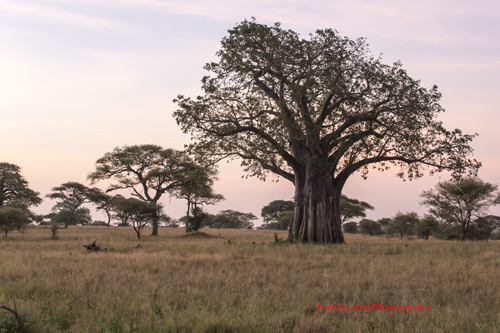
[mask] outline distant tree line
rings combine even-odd
[[[178,227],[183,224],[188,232],[204,228],[233,229],[254,229],[255,214],[223,209],[217,214],[208,214],[202,207],[217,203],[224,199],[222,195],[214,193],[212,188],[218,172],[212,167],[201,165],[190,159],[185,153],[152,145],[119,147],[96,162],[96,170],[87,177],[93,182],[106,179],[114,180],[106,191],[76,182],[67,182],[53,188],[47,197],[56,200],[51,213],[43,216],[34,214],[29,208],[42,202],[40,194],[30,189],[28,183],[21,174],[18,165],[0,162],[0,231],[7,237],[11,230],[22,230],[26,224],[34,222],[50,225],[55,239],[58,228],[73,225],[93,225],[90,210],[82,205],[90,203],[107,214],[108,220],[96,224],[110,226],[113,220],[118,226],[132,226],[139,240],[145,227],[159,225]],[[401,238],[413,235],[426,239],[431,236],[441,239],[481,240],[499,238],[500,217],[488,214],[489,207],[500,204],[500,196],[497,185],[488,183],[474,177],[439,182],[435,188],[422,193],[422,204],[429,207],[429,213],[423,217],[414,212],[397,212],[393,217],[374,220],[366,219],[366,211],[374,209],[370,204],[342,195],[339,208],[344,233],[359,233],[370,236],[387,235],[397,235]],[[257,229],[288,230],[293,222],[295,205],[292,201],[276,200],[262,208],[261,214],[264,224]],[[163,206],[157,201],[164,193],[186,200],[187,206],[186,215],[175,221],[163,212]],[[118,193],[113,196],[107,193],[120,189],[130,189],[132,197],[127,198]],[[359,222],[353,221],[362,218]]]
[[[92,184],[104,180],[111,180],[110,184],[106,191],[72,181],[66,182],[53,188],[47,197],[56,201],[51,213],[44,215],[33,214],[28,207],[42,203],[40,194],[30,189],[28,183],[20,173],[20,166],[8,163],[0,163],[0,229],[7,236],[9,231],[21,228],[31,222],[50,224],[55,238],[57,229],[71,225],[87,225],[92,223],[90,211],[82,205],[93,204],[107,214],[107,227],[115,219],[119,224],[132,226],[139,237],[145,226],[153,226],[153,236],[158,234],[159,223],[170,225],[176,224],[163,211],[159,199],[165,194],[178,198],[186,199],[188,216],[186,230],[196,229],[198,213],[203,206],[217,203],[224,199],[222,195],[214,193],[212,186],[217,177],[217,171],[213,166],[194,161],[186,152],[163,148],[156,145],[119,146],[96,161],[96,169],[87,176]],[[132,197],[126,198],[119,194],[112,196],[108,193],[118,190],[128,190]],[[191,210],[194,218],[194,226],[189,225]],[[247,227],[254,225],[247,223]]]
[[[261,214],[264,224],[257,229],[270,230],[288,230],[294,216],[294,209],[295,205],[292,201],[276,200],[269,203],[269,204],[262,208]],[[343,224],[356,218],[365,217],[368,209],[373,210],[374,208],[369,204],[365,202],[350,198],[345,195],[341,195],[340,208],[341,222]]]
[[[373,236],[386,234],[390,235],[397,234],[402,238],[406,235],[416,235],[427,240],[431,235],[440,239],[480,240],[495,239],[500,239],[499,229],[500,225],[500,217],[488,214],[488,209],[492,206],[500,204],[500,195],[497,185],[485,182],[475,177],[465,178],[439,182],[434,189],[422,193],[422,204],[429,207],[429,214],[421,218],[414,212],[404,213],[398,212],[393,218],[384,218],[377,221],[366,219],[356,222],[344,223],[343,228],[345,233],[358,233]]]
[[[199,211],[196,214],[198,218],[195,224],[194,220],[194,216],[188,217],[192,220],[188,223],[189,227],[189,231],[196,231],[202,228],[233,229],[254,229],[254,223],[252,222],[258,218],[252,213],[244,213],[233,210],[224,210],[215,215],[207,213],[198,208]],[[183,216],[179,221],[186,225],[187,216]]]

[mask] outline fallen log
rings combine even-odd
[[[97,252],[101,251],[101,248],[100,247],[96,245],[96,240],[93,240],[95,241],[91,244],[87,245],[83,245],[83,247],[87,248],[87,250],[93,252]]]

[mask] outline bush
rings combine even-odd
[[[430,235],[437,232],[439,228],[439,222],[432,216],[427,216],[419,221],[416,225],[415,228],[417,235],[418,236],[422,238],[428,239]]]
[[[360,230],[363,235],[368,235],[372,236],[379,235],[383,234],[382,229],[380,224],[375,221],[367,219],[362,219],[359,223]]]
[[[358,233],[358,224],[355,222],[348,222],[343,224],[343,230],[345,233],[356,234]]]
[[[107,223],[103,221],[95,221],[92,223],[88,225],[97,226],[107,226]]]

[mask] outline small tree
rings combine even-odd
[[[32,217],[32,221],[38,224],[39,224],[43,223],[44,219],[44,215],[42,214],[36,214]]]
[[[60,226],[61,222],[56,218],[57,214],[51,219],[50,228],[51,233],[51,237],[53,240],[57,240],[58,238],[58,233]]]
[[[90,214],[90,210],[85,207],[81,207],[76,209],[73,213],[66,209],[62,209],[57,212],[53,212],[45,216],[50,219],[50,224],[51,238],[54,240],[58,239],[58,232],[61,225],[65,225],[66,223],[69,225],[87,225],[92,222],[92,218]],[[57,211],[58,207],[56,204],[52,210]]]
[[[116,195],[112,197],[112,207],[111,209],[113,213],[112,218],[120,221],[118,225],[119,226],[131,226],[128,222],[129,215],[127,214],[126,210],[120,208],[126,206],[126,200],[128,199],[119,194]]]
[[[187,232],[190,232],[197,231],[204,226],[207,226],[206,222],[207,223],[213,215],[209,214],[199,207],[196,207],[192,209],[192,213],[193,214],[188,217],[187,215],[182,217],[177,221],[183,224],[184,224],[184,230],[186,226],[188,224],[188,228]],[[187,223],[188,219],[189,217],[189,223],[188,221]]]
[[[289,210],[287,211],[283,211],[279,213],[277,224],[279,230],[288,230],[289,227],[293,221],[294,212],[293,210]]]
[[[258,219],[255,215],[251,213],[243,213],[238,211],[230,210],[223,210],[216,215],[212,215],[208,217],[204,225],[210,228],[217,228],[246,229],[253,229],[253,224],[252,220]]]
[[[105,221],[97,220],[95,221],[94,221],[90,224],[93,226],[105,226],[109,227],[107,223]]]
[[[51,221],[56,221],[59,225],[68,223],[68,225],[77,225],[81,226],[86,225],[92,223],[92,219],[91,214],[89,209],[85,207],[81,207],[76,209],[73,213],[66,209],[62,209],[52,215],[50,215]],[[57,205],[52,209],[57,211]]]
[[[348,222],[343,224],[343,229],[344,233],[347,233],[354,234],[358,233],[358,224],[355,222]]]
[[[125,198],[115,202],[114,209],[122,215],[120,216],[126,217],[125,221],[130,223],[136,233],[138,240],[140,240],[141,234],[145,227],[152,223],[153,219],[157,218],[157,208],[156,204],[152,203],[145,202],[134,198]]]
[[[421,196],[423,199],[422,204],[430,207],[430,213],[440,220],[447,224],[460,226],[461,232],[461,239],[465,241],[467,234],[478,219],[487,215],[488,209],[492,206],[500,204],[500,195],[497,190],[497,185],[485,182],[478,178],[464,178],[459,180],[451,180],[438,183],[435,189],[423,192]]]
[[[362,234],[367,235],[373,236],[382,234],[381,226],[375,221],[367,219],[362,219],[359,223],[360,230]]]
[[[192,163],[187,169],[184,184],[176,188],[174,192],[176,197],[186,199],[187,203],[186,225],[185,228],[186,233],[190,231],[195,231],[199,230],[201,223],[200,218],[202,218],[203,211],[200,206],[216,204],[225,199],[222,195],[214,193],[212,188],[218,172],[212,167],[199,165]],[[191,210],[193,214],[193,219],[190,218],[190,214]]]
[[[5,234],[5,238],[7,238],[9,232],[13,230],[21,230],[28,222],[29,224],[29,219],[26,213],[23,209],[19,208],[12,207],[6,206],[8,207],[0,207],[0,230]]]
[[[467,236],[468,239],[475,240],[486,240],[490,239],[492,234],[500,225],[500,216],[489,215],[477,218],[471,226]]]
[[[145,202],[135,199],[131,198],[130,200],[136,200],[129,209],[130,213],[129,220],[131,223],[133,228],[136,233],[138,240],[140,240],[141,233],[146,226],[151,225],[153,221],[156,217],[157,212],[157,208],[154,204]]]
[[[169,218],[169,220],[167,221],[162,221],[164,226],[166,227],[173,228],[179,228],[180,226],[180,222],[183,222],[176,219]]]
[[[392,218],[391,226],[398,231],[399,235],[400,233],[400,238],[403,239],[403,236],[410,231],[410,230],[419,220],[418,214],[414,212],[406,213],[404,213],[398,212],[395,217]]]
[[[112,203],[113,197],[105,193],[100,193],[94,197],[94,201],[93,202],[96,206],[96,210],[101,210],[105,212],[107,216],[107,227],[109,228],[113,216],[112,214],[112,210],[113,206]]]
[[[427,240],[431,234],[437,231],[439,227],[439,222],[432,216],[427,216],[422,219],[415,225],[415,230],[418,237],[425,238],[425,240]]]
[[[279,217],[282,212],[289,211],[293,212],[294,208],[294,204],[292,201],[280,200],[274,200],[262,208],[261,212],[261,216],[263,219],[264,224],[259,229],[283,230],[287,230],[289,226],[289,223],[285,225],[279,223]],[[286,221],[286,222],[290,222],[290,220]],[[285,222],[283,219],[282,222]]]
[[[192,210],[192,216],[190,219],[189,224],[190,222],[190,227],[188,231],[196,231],[200,229],[206,222],[210,215],[200,207],[196,206],[194,206]]]
[[[69,213],[65,222],[64,228],[68,228],[73,215],[78,208],[85,203],[94,202],[98,197],[102,195],[102,191],[97,188],[90,188],[78,182],[68,182],[56,187],[52,188],[53,193],[48,194],[47,197],[58,201],[55,207],[61,210],[67,210],[71,213]]]
[[[276,221],[269,222],[264,224],[259,227],[257,227],[257,229],[264,230],[287,230],[289,227],[293,219],[294,214],[294,210],[287,210],[289,211],[284,211],[280,212]]]
[[[381,227],[383,233],[388,233],[390,230],[390,225],[392,221],[391,218],[382,218],[378,220],[377,219],[377,223],[379,223]]]

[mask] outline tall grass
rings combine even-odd
[[[50,230],[32,229],[0,239],[0,304],[11,304],[14,299],[29,331],[38,332],[287,332],[345,332],[483,332],[500,331],[500,242],[456,242],[433,240],[405,240],[347,235],[347,246],[275,243],[274,231],[238,230],[202,230],[213,237],[181,237],[184,231],[177,229],[160,229],[160,236],[152,237],[146,229],[139,249],[130,228],[72,227],[59,231],[59,240],[51,240]],[[392,311],[318,311],[318,304],[332,304],[357,305],[379,303],[390,305],[431,305],[431,311],[408,312]],[[13,327],[12,314],[0,312],[0,333]],[[88,253],[83,246],[97,239],[97,245],[108,248],[108,252]],[[286,238],[286,232],[280,232],[279,237]]]

